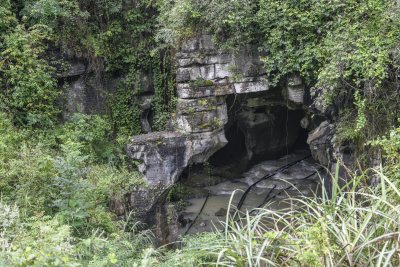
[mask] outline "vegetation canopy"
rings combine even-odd
[[[0,0],[0,266],[324,266],[400,266],[400,89],[399,74],[400,50],[400,1],[390,0],[174,0]],[[186,38],[209,33],[219,48],[233,53],[245,45],[262,52],[265,71],[271,87],[281,87],[293,74],[302,77],[312,97],[321,100],[323,112],[328,119],[337,122],[337,143],[351,144],[361,166],[342,189],[338,186],[338,175],[332,175],[334,190],[332,196],[325,191],[321,197],[288,199],[300,208],[277,211],[265,207],[252,214],[241,214],[242,218],[228,216],[223,230],[183,238],[178,249],[156,248],[153,235],[138,222],[135,212],[119,214],[111,212],[112,205],[124,204],[135,189],[147,186],[134,161],[127,159],[125,150],[130,136],[143,133],[141,122],[143,96],[153,95],[149,119],[153,131],[165,131],[176,108],[175,75],[175,51]],[[86,64],[82,80],[95,80],[92,90],[100,90],[105,109],[98,112],[66,112],[66,91],[77,76],[66,76],[73,61],[78,59]],[[381,151],[383,166],[378,171],[364,168],[373,151]],[[368,184],[371,174],[379,178],[375,188]],[[103,84],[111,84],[112,90],[101,90]]]

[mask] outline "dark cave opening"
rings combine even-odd
[[[187,200],[188,207],[179,216],[179,221],[186,232],[191,227],[193,218],[190,212],[194,210],[199,210],[211,218],[220,218],[226,214],[232,195],[246,192],[250,193],[247,199],[241,202],[241,198],[232,198],[234,205],[243,205],[248,208],[260,207],[260,205],[275,198],[285,198],[286,194],[296,195],[297,191],[283,181],[285,179],[294,186],[300,188],[302,194],[318,190],[318,183],[311,179],[315,173],[315,167],[312,160],[295,166],[293,164],[308,158],[310,151],[307,141],[308,135],[309,118],[306,112],[300,106],[288,107],[283,101],[271,103],[271,98],[264,102],[259,97],[235,96],[227,99],[228,121],[224,128],[227,144],[212,155],[206,163],[191,164],[182,172],[180,183],[182,190],[177,194],[176,201]],[[194,231],[202,231],[207,227],[207,223],[198,226]],[[252,185],[257,185],[252,189]],[[203,204],[209,202],[213,204]]]
[[[216,152],[210,159],[210,163],[214,166],[221,166],[228,165],[234,162],[239,163],[244,160],[246,160],[246,154],[247,154],[246,150],[245,137],[243,133],[238,126],[239,125],[234,124],[225,131],[225,135],[227,140],[228,140],[228,144]]]
[[[307,124],[301,121],[308,121],[306,111],[299,107],[296,109],[287,107],[285,102],[276,99],[272,101],[270,97],[264,102],[258,94],[248,94],[240,96],[230,96],[226,99],[228,112],[228,121],[225,127],[225,136],[228,142],[225,146],[214,153],[209,159],[207,163],[192,164],[182,173],[181,178],[183,181],[197,173],[208,173],[207,169],[211,167],[213,176],[224,177],[229,179],[233,177],[237,177],[258,163],[268,160],[274,160],[298,150],[309,150],[309,145],[307,144],[308,130],[306,130]]]
[[[228,122],[225,128],[225,134],[228,141],[227,145],[216,152],[208,161],[215,167],[234,170],[234,172],[239,173],[244,171],[251,166],[265,160],[275,159],[292,152],[297,149],[309,149],[307,142],[308,131],[302,127],[301,121],[306,115],[305,111],[301,109],[290,109],[281,103],[273,105],[263,103],[249,104],[255,102],[253,98],[245,97],[241,98],[227,98],[228,110]]]

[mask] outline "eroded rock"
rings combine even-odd
[[[202,162],[206,161],[215,151],[224,146],[227,142],[222,131],[193,135],[176,132],[158,132],[144,135],[134,136],[131,142],[128,146],[128,155],[132,158],[140,161],[139,170],[143,175],[148,184],[153,186],[160,185],[164,188],[167,188],[175,183],[184,169],[191,163]]]
[[[245,142],[245,156],[239,160],[250,161],[253,157],[282,154],[293,146],[298,137],[301,119],[305,116],[303,109],[304,105],[305,85],[299,76],[290,77],[287,86],[274,92],[269,87],[258,49],[251,47],[245,47],[234,53],[219,50],[213,44],[209,35],[203,35],[184,42],[176,55],[177,71],[176,75],[177,103],[176,113],[171,120],[172,131],[134,136],[128,147],[128,155],[133,159],[139,160],[139,169],[150,187],[141,194],[143,199],[138,199],[139,205],[143,205],[143,210],[150,212],[156,208],[168,188],[176,182],[185,168],[193,163],[203,163],[228,143],[225,135],[232,125],[243,133]],[[308,141],[313,151],[313,157],[324,164],[330,159],[326,152],[325,142],[330,142],[335,127],[327,123],[319,125],[310,135]],[[246,94],[240,108],[233,110],[235,120],[231,121],[226,99]],[[276,179],[259,186],[264,188],[286,188],[287,185]],[[254,170],[256,178],[271,171],[270,166],[259,166],[260,170]],[[303,128],[309,129],[315,126],[307,118],[302,121]],[[245,188],[250,181],[242,181],[241,186]],[[231,193],[231,188],[226,188],[226,194]],[[281,164],[286,164],[289,159],[285,159]],[[149,215],[143,212],[143,216]],[[291,108],[288,107],[290,101]]]
[[[335,126],[327,121],[324,121],[315,129],[310,133],[308,137],[307,142],[310,146],[311,151],[313,158],[319,162],[323,165],[328,166],[331,159],[332,150],[332,146],[331,141],[334,135],[335,130]]]
[[[173,123],[174,127],[172,132],[155,133],[133,137],[132,141],[128,148],[128,156],[141,161],[139,168],[144,175],[146,181],[151,185],[161,184],[166,188],[175,183],[184,168],[191,163],[200,163],[204,162],[219,149],[227,143],[224,132],[224,126],[228,121],[227,107],[225,96],[233,94],[240,94],[254,92],[260,92],[269,90],[268,84],[265,79],[260,56],[256,49],[247,46],[234,54],[227,53],[219,50],[213,45],[210,34],[190,39],[184,42],[176,55],[176,59],[178,67],[176,75],[178,100],[176,116]]]

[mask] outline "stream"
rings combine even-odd
[[[225,179],[221,177],[216,177],[206,173],[195,173],[184,183],[193,190],[203,192],[192,198],[186,199],[186,205],[180,212],[180,234],[193,234],[211,230],[223,227],[219,222],[225,220],[232,193],[235,192],[231,204],[236,208],[245,191],[252,185],[264,177],[268,177],[255,185],[250,189],[241,206],[240,211],[245,212],[249,212],[256,208],[263,207],[267,202],[269,208],[278,210],[289,206],[287,199],[292,197],[301,196],[312,196],[316,194],[321,184],[321,175],[323,175],[323,169],[310,157],[308,150],[297,150],[292,153],[275,160],[269,160],[263,161],[253,166],[245,172],[232,179]],[[217,184],[203,186],[212,183],[213,180]]]

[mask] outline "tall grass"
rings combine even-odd
[[[353,179],[343,187],[339,187],[337,182],[338,174],[332,176],[333,183],[331,195],[324,188],[321,195],[313,197],[303,197],[289,198],[290,207],[284,210],[271,210],[268,205],[256,210],[255,214],[247,212],[243,213],[228,211],[224,231],[191,237],[185,240],[186,246],[179,250],[160,257],[159,265],[166,266],[172,261],[182,263],[174,266],[312,266],[400,266],[400,195],[400,191],[387,177],[380,173],[380,184],[376,189],[361,185],[362,177]],[[197,264],[190,265],[190,261]]]

